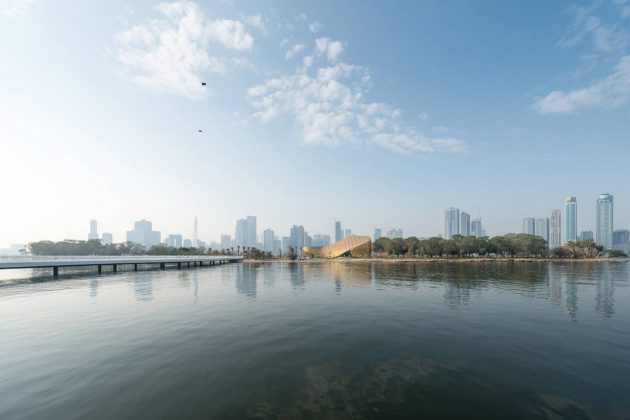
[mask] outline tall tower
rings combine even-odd
[[[450,207],[445,212],[445,220],[444,239],[451,239],[453,235],[459,234],[459,223],[460,213],[458,208]]]
[[[529,217],[525,217],[527,218],[523,218],[522,225],[522,233],[531,235],[535,235],[535,218]]]
[[[335,242],[339,241],[343,239],[343,233],[340,221],[335,221]]]
[[[564,243],[573,240],[577,240],[577,202],[576,197],[570,196],[565,199],[564,208]]]
[[[471,220],[470,215],[466,212],[461,212],[460,214],[459,233],[460,235],[465,236],[470,236],[471,234]]]
[[[549,244],[550,248],[554,248],[558,247],[562,245],[561,228],[561,210],[553,210],[551,215],[550,232],[550,237]]]
[[[192,236],[192,246],[196,248],[198,247],[198,227],[197,216],[195,216],[194,220]]]
[[[93,220],[90,220],[90,230],[88,236],[88,240],[97,240],[100,238],[99,237],[97,229],[97,222],[95,219],[91,219]]]
[[[596,242],[608,249],[613,248],[613,195],[606,193],[605,194],[601,194],[597,200],[596,209]]]

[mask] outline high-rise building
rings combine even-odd
[[[197,216],[195,216],[194,219],[192,237],[192,246],[196,248],[199,247],[198,240],[198,231]]]
[[[184,239],[183,242],[183,247],[186,248],[192,248],[192,240],[190,239]]]
[[[459,225],[460,213],[458,208],[450,207],[445,212],[445,218],[444,239],[451,239],[454,235],[459,234]]]
[[[597,200],[596,209],[596,242],[607,250],[613,247],[613,205],[614,207],[613,196],[610,194],[606,193],[600,195]]]
[[[291,238],[290,236],[286,236],[281,238],[281,245],[282,253],[287,253],[289,248],[290,246],[291,248]]]
[[[306,234],[303,225],[293,225],[290,231],[290,244],[296,251],[299,255],[303,246],[305,246],[305,238]]]
[[[615,230],[613,233],[613,249],[617,249],[625,252],[630,253],[630,230]]]
[[[275,235],[273,230],[269,229],[265,229],[263,232],[263,249],[266,253],[267,252],[275,253]]]
[[[594,236],[593,231],[589,230],[585,230],[587,231],[582,231],[578,237],[579,240],[585,240],[589,239],[594,240]]]
[[[562,246],[561,225],[561,210],[553,210],[551,215],[550,224],[550,231],[549,244],[550,248],[554,248]]]
[[[373,241],[375,241],[382,237],[382,230],[379,228],[375,228],[374,231],[373,237]]]
[[[178,248],[182,247],[183,243],[183,238],[181,234],[171,234],[167,237],[166,241],[166,245],[170,247]]]
[[[541,237],[548,243],[549,243],[550,218],[539,218],[535,220],[535,235]]]
[[[477,237],[475,238],[479,238],[485,236],[485,232],[483,230],[482,226],[482,222],[480,218],[476,218],[478,219],[473,219],[471,222],[471,235]]]
[[[312,242],[312,246],[325,246],[330,244],[331,240],[330,235],[324,234],[315,234],[313,237]]]
[[[97,221],[93,219],[91,220],[90,221],[90,230],[88,236],[88,240],[97,240],[100,238],[99,237],[97,229]]]
[[[113,235],[110,233],[103,233],[102,236],[102,244],[105,245],[109,245],[113,244]]]
[[[347,238],[353,236],[351,229],[345,229],[344,234],[344,238]]]
[[[335,240],[336,242],[342,240],[343,238],[343,233],[340,221],[335,221]]]
[[[142,220],[134,222],[134,229],[126,232],[126,240],[132,242],[142,245],[148,249],[149,248],[154,245],[159,245],[161,241],[161,233],[158,231],[152,231],[152,223],[146,219],[142,219]]]
[[[235,233],[235,246],[246,247],[257,247],[257,224],[255,216],[248,216],[245,218],[237,220],[236,228]]]
[[[535,218],[529,217],[525,217],[527,218],[523,218],[522,225],[522,233],[531,235],[535,235],[535,225],[536,221]]]
[[[470,236],[471,234],[471,220],[470,215],[466,212],[461,212],[460,214],[459,229],[459,234],[463,236]]]
[[[246,221],[247,219],[247,231],[248,243],[246,246],[254,247],[257,246],[257,220],[256,216],[247,216]]]
[[[564,243],[571,240],[577,240],[577,202],[576,197],[570,196],[565,199],[564,208],[564,216],[563,214],[564,222]]]
[[[401,229],[393,228],[389,230],[388,230],[386,236],[391,239],[398,238],[403,238],[403,230]]]
[[[232,240],[231,236],[226,234],[222,234],[221,237],[220,245],[221,249],[229,249],[232,245]]]

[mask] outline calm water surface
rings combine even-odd
[[[96,275],[89,273],[67,275],[58,280],[34,272],[11,274],[29,278],[0,280],[0,419],[279,418],[285,419],[316,418],[630,418],[630,263],[574,264],[442,264],[321,262],[313,263],[234,264],[218,267]]]

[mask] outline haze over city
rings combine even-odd
[[[193,217],[198,216],[199,239],[219,241],[221,233],[234,234],[236,218],[256,214],[260,233],[265,227],[285,236],[293,224],[304,225],[309,232],[332,235],[335,218],[355,233],[371,235],[374,228],[403,228],[405,235],[430,236],[443,233],[444,210],[455,206],[483,219],[488,235],[522,231],[523,217],[547,217],[570,196],[578,197],[578,231],[595,229],[595,200],[604,192],[615,196],[615,228],[630,227],[630,193],[627,182],[630,82],[630,7],[625,0],[578,5],[557,1],[536,7],[512,2],[428,2],[397,9],[385,4],[328,1],[302,4],[291,2],[136,2],[24,1],[0,1],[0,59],[8,65],[0,66],[0,114],[12,116],[0,124],[3,207],[0,247],[44,239],[85,239],[89,220],[99,220],[99,229],[122,241],[135,220],[149,219],[160,232],[191,234]]]

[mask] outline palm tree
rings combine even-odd
[[[579,241],[579,246],[584,254],[586,258],[596,258],[599,254],[604,249],[603,246],[599,245],[592,239],[587,239],[585,240]]]
[[[569,249],[573,258],[578,258],[579,254],[578,249],[579,251],[580,246],[579,242],[574,240],[571,240],[567,241],[566,245]]]

